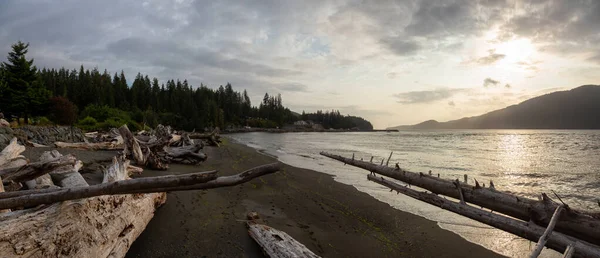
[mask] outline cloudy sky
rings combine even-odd
[[[592,0],[547,1],[493,0],[408,0],[404,1],[374,0],[355,1],[349,0],[299,0],[295,1],[273,0],[224,1],[182,0],[115,0],[93,1],[65,0],[58,1],[2,0],[0,4],[0,51],[7,54],[11,44],[19,40],[30,42],[30,56],[34,57],[38,67],[96,67],[114,72],[124,70],[131,79],[138,71],[163,81],[173,78],[188,79],[194,86],[203,83],[215,88],[230,81],[237,90],[247,89],[256,104],[265,92],[282,94],[285,105],[298,112],[320,109],[339,109],[342,113],[360,115],[371,121],[378,128],[420,122],[427,119],[447,120],[476,115],[522,101],[551,91],[569,89],[585,84],[600,84],[600,1]]]

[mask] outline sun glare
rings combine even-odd
[[[496,52],[502,54],[507,55],[503,61],[509,63],[515,63],[525,61],[535,53],[535,48],[529,39],[516,39],[498,44],[495,46]]]

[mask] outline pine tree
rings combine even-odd
[[[12,46],[12,50],[8,56],[8,62],[3,62],[4,70],[4,75],[7,85],[1,93],[2,97],[2,109],[8,113],[20,117],[24,117],[26,125],[29,121],[29,115],[36,111],[44,110],[42,106],[46,104],[50,96],[50,92],[44,88],[42,80],[37,78],[37,68],[33,65],[34,59],[27,60],[25,55],[27,54],[29,45],[20,41]]]

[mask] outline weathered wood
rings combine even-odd
[[[529,257],[532,258],[537,258],[540,254],[554,228],[557,221],[560,216],[561,210],[562,212],[564,206],[563,205],[559,205],[556,209],[549,224],[545,230],[543,234],[539,239],[534,249],[534,250]]]
[[[0,179],[0,193],[4,193],[5,191],[3,183],[1,183],[1,176]],[[9,209],[0,209],[0,213],[4,213],[12,211]]]
[[[219,177],[214,180],[204,183],[189,185],[180,185],[171,187],[155,188],[148,190],[139,190],[131,192],[133,193],[146,193],[150,191],[162,192],[173,191],[195,190],[217,188],[231,186],[247,182],[257,177],[258,177],[276,172],[280,170],[283,164],[276,162],[255,167],[235,175]],[[37,190],[25,190],[21,191],[0,193],[0,200],[13,198],[17,197],[37,195],[57,192],[62,190],[60,189],[39,189]],[[133,181],[137,179],[129,179]],[[186,176],[185,174],[179,176]]]
[[[202,143],[195,143],[197,144],[180,147],[164,147],[164,151],[167,155],[167,159],[174,162],[192,164],[198,164],[203,161],[207,160],[207,155],[199,151],[203,148]]]
[[[208,182],[192,185],[187,186],[183,186],[167,187],[159,189],[155,189],[153,190],[164,192],[208,189],[224,187],[232,186],[244,183],[258,177],[277,172],[282,168],[282,164],[278,162],[264,165],[258,166],[235,175],[229,176],[222,176]],[[0,194],[0,199],[2,198],[2,194]]]
[[[18,144],[17,139],[15,136],[14,138],[12,138],[10,142],[0,153],[0,167],[4,166],[3,165],[11,160],[19,157],[21,153],[25,151],[25,146]]]
[[[546,196],[540,201],[514,195],[493,189],[485,188],[478,188],[465,184],[460,184],[465,202],[470,203],[526,221],[532,220],[539,225],[547,226],[558,204]],[[390,167],[380,166],[366,162],[354,160],[337,155],[321,152],[321,155],[379,174],[390,177],[421,188],[428,190],[436,194],[440,194],[451,197],[456,199],[460,199],[459,193],[451,180],[446,180],[417,173],[410,172],[403,169],[397,170]],[[591,243],[600,243],[600,220],[581,211],[577,210],[571,208],[561,215],[560,219],[557,223],[555,230],[562,233],[578,238]]]
[[[135,193],[163,192],[159,189],[173,187],[195,185],[201,183],[205,183],[212,180],[217,180],[215,171],[178,175],[172,175],[157,177],[137,178],[139,179],[122,180],[121,176],[114,176],[115,174],[126,175],[125,167],[122,162],[115,160],[118,164],[113,164],[114,169],[122,171],[111,174],[106,172],[105,176],[111,178],[105,178],[106,183],[84,187],[75,187],[59,189],[58,190],[39,194],[33,194],[0,199],[0,209],[19,207],[30,207],[42,204],[50,204],[63,201],[80,199],[104,195],[109,195]],[[111,180],[120,180],[122,181],[109,181]]]
[[[380,177],[369,174],[367,177],[369,180],[390,188],[398,192],[408,196],[458,214],[486,224],[529,240],[534,241],[538,239],[544,234],[545,228],[539,226],[534,223],[522,221],[474,207],[457,203],[441,197],[433,193],[421,192],[402,186],[390,180],[386,180]],[[546,246],[559,252],[564,252],[569,245],[578,239],[558,232],[554,232],[548,239]],[[578,247],[577,257],[600,257],[600,247],[596,245],[582,241]]]
[[[55,168],[48,173],[53,183],[58,186],[63,187],[88,186],[88,184],[80,173],[79,175],[79,170],[83,166],[83,162],[77,159],[73,165],[69,164]],[[39,162],[50,162],[55,159],[59,159],[64,156],[56,150],[46,151],[40,156]],[[41,182],[42,184],[45,182]]]
[[[16,211],[0,216],[0,252],[5,258],[17,257],[124,257],[130,246],[141,233],[153,216],[156,208],[163,204],[166,199],[166,193],[152,193],[148,194],[135,194],[104,196],[89,198],[78,201],[70,201],[58,203],[48,206],[20,211]]]
[[[87,150],[119,150],[124,148],[124,146],[122,142],[121,143],[117,142],[111,142],[113,141],[109,142],[90,143],[84,142],[72,143],[60,142],[56,142],[54,143],[57,148],[69,148]]]
[[[258,215],[254,213],[248,216],[251,220],[247,224],[249,234],[261,247],[267,256],[273,258],[301,258],[308,257],[316,258],[321,257],[315,254],[305,246],[284,232],[265,225],[258,222],[259,220]]]
[[[563,258],[571,258],[574,254],[576,250],[575,249],[575,245],[578,243],[576,242],[573,244],[569,245],[563,254]]]
[[[143,153],[138,141],[133,135],[127,126],[128,125],[124,125],[119,128],[119,131],[125,144],[125,150],[124,152],[126,156],[131,155],[133,159],[138,165],[142,166],[146,165],[146,157]]]
[[[0,174],[3,178],[3,182],[6,183],[13,181],[17,183],[26,181],[34,179],[40,176],[51,172],[56,169],[69,165],[73,166],[76,162],[76,158],[72,155],[67,155],[47,161],[42,161],[28,164],[24,166],[17,168],[13,168],[0,170]]]

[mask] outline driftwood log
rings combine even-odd
[[[543,193],[542,200],[535,200],[495,190],[490,183],[490,188],[482,188],[478,183],[474,186],[465,184],[459,184],[464,201],[526,221],[532,221],[541,226],[547,226],[559,204],[553,201]],[[409,172],[398,167],[394,168],[379,165],[368,162],[347,158],[337,155],[321,152],[321,155],[343,162],[350,165],[365,169],[371,172],[393,178],[401,181],[430,191],[436,194],[440,194],[457,199],[461,198],[456,185],[452,180],[446,180],[420,173]],[[569,208],[561,214],[555,228],[555,231],[592,243],[600,243],[600,220],[592,214]]]
[[[194,190],[216,188],[236,185],[243,183],[260,176],[276,172],[281,168],[281,163],[273,163],[253,168],[236,175],[230,176],[217,177],[217,171],[213,171],[176,175],[172,175],[124,180],[128,178],[126,168],[127,166],[126,161],[121,158],[115,158],[112,165],[105,174],[103,183],[86,187],[72,187],[68,189],[50,189],[30,190],[0,193],[0,209],[26,206],[28,207],[43,204],[49,204],[57,202],[106,195],[137,193],[145,193],[188,190]]]
[[[3,182],[7,185],[11,181],[18,183],[34,179],[40,176],[51,172],[55,169],[70,165],[72,166],[77,162],[76,158],[72,155],[67,155],[45,161],[40,161],[33,163],[26,164],[25,166],[0,170],[0,174],[3,178]]]
[[[286,233],[263,224],[256,212],[250,212],[247,216],[249,220],[247,224],[249,235],[260,245],[267,257],[276,258],[295,258],[299,257],[316,258],[320,257],[312,252],[312,251]]]
[[[141,233],[154,214],[157,207],[163,204],[166,198],[166,193],[152,193],[148,194],[134,194],[103,196],[88,198],[77,201],[68,201],[21,211],[14,211],[0,216],[0,252],[3,257],[124,257],[127,251],[133,242]],[[113,163],[115,170],[122,174],[121,178],[125,178],[127,173],[119,163]],[[28,190],[31,191],[57,191],[55,189]]]
[[[543,236],[546,229],[531,222],[525,222],[464,204],[457,203],[441,197],[433,193],[420,192],[398,184],[389,179],[387,180],[382,177],[378,177],[370,173],[367,177],[370,181],[375,182],[405,195],[441,208],[464,216],[516,235],[532,241],[536,241]],[[554,231],[547,239],[546,246],[560,252],[565,252],[568,246],[579,241],[577,248],[575,251],[575,257],[600,257],[600,247]]]
[[[57,148],[69,148],[87,150],[119,150],[123,149],[124,146],[122,141],[120,142],[116,142],[110,141],[112,142],[100,142],[96,143],[80,142],[76,143],[56,142],[54,143]]]
[[[17,138],[12,138],[10,142],[0,153],[0,169],[3,168],[3,165],[15,159],[23,157],[24,158],[21,154],[21,153],[25,151],[25,147],[17,143]]]

